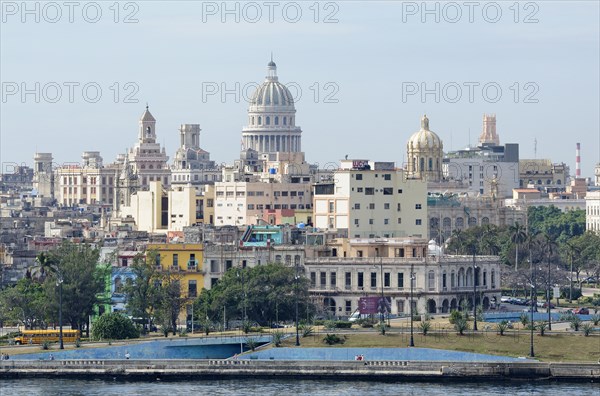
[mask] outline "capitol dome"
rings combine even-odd
[[[295,124],[295,109],[293,95],[287,87],[278,81],[276,64],[271,60],[267,66],[267,75],[265,80],[256,90],[249,101],[248,116],[248,125],[242,129],[242,150],[251,149],[255,150],[259,153],[290,152],[301,152],[301,128]]]
[[[268,74],[263,84],[259,87],[257,89],[252,96],[250,103],[251,108],[253,107],[266,106],[274,106],[289,107],[293,109],[294,105],[293,96],[287,87],[283,84],[279,82],[276,73],[276,64],[271,60],[268,65]]]
[[[425,114],[421,119],[421,126],[420,130],[413,134],[407,142],[407,156],[408,160],[407,169],[408,176],[412,178],[426,179],[429,181],[439,182],[442,178],[443,142],[436,133],[429,129],[429,120]]]

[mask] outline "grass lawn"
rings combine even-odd
[[[503,336],[498,335],[494,332],[467,334],[460,336],[453,332],[436,333],[423,336],[415,330],[414,337],[415,347],[442,349],[516,357],[528,356],[530,349],[530,334],[522,331],[508,332]],[[600,357],[600,335],[585,337],[579,334],[556,334],[541,336],[534,334],[534,346],[535,358],[541,361],[570,362],[570,361],[597,362]],[[346,343],[337,347],[407,347],[409,343],[410,333],[389,332],[384,336],[374,333],[358,333],[346,332]],[[300,339],[301,347],[323,347],[327,345],[322,342],[324,334],[320,333]],[[296,338],[284,340],[283,346],[293,346]]]

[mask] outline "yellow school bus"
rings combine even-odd
[[[14,342],[18,345],[23,344],[41,344],[47,341],[50,342],[59,342],[59,329],[50,330],[22,330],[20,335],[14,338]],[[80,338],[79,330],[63,329],[63,343],[74,342]]]

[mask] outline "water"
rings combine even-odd
[[[345,381],[323,380],[254,380],[250,379],[224,380],[194,380],[178,382],[131,382],[96,380],[36,379],[21,379],[19,380],[0,380],[0,392],[1,396],[24,395],[37,395],[50,396],[59,395],[124,396],[181,395],[208,394],[212,396],[229,395],[280,395],[284,394],[342,396],[387,395],[419,395],[437,396],[460,395],[541,395],[574,395],[583,396],[600,394],[600,384],[596,383],[519,382],[493,383],[452,383],[430,382],[420,383]]]

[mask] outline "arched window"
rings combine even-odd
[[[559,180],[561,179],[557,180],[556,184],[559,185],[561,184],[561,180]]]
[[[270,116],[267,116],[266,119],[266,125],[270,125]]]
[[[151,163],[151,165],[149,165],[149,169],[154,169],[154,167]]]
[[[477,218],[473,217],[470,217],[468,220],[468,225],[471,226],[476,226],[477,224]]]
[[[457,217],[455,221],[456,228],[463,228],[464,226],[464,219],[461,217]]]
[[[275,116],[274,123],[275,121],[275,125],[279,125],[279,117],[277,116]]]
[[[151,128],[149,125],[146,129],[146,133],[149,137],[152,133],[151,130]]]
[[[422,171],[420,172],[424,171],[425,166],[424,163],[424,158],[420,158],[420,166],[419,171]]]
[[[482,225],[489,224],[489,219],[488,217],[484,217],[481,219],[481,223]]]
[[[114,281],[114,292],[117,293],[121,293],[123,285],[121,277],[116,277]]]
[[[253,115],[251,118],[251,125],[254,125],[254,122],[255,120]]]
[[[429,171],[432,171],[433,169],[433,159],[431,158],[429,158],[428,163]]]
[[[287,117],[283,117],[283,125],[287,125]]]
[[[258,125],[262,125],[262,118],[260,115],[258,118]]]
[[[455,288],[456,287],[455,278],[455,272],[454,269],[451,273],[451,288]]]

